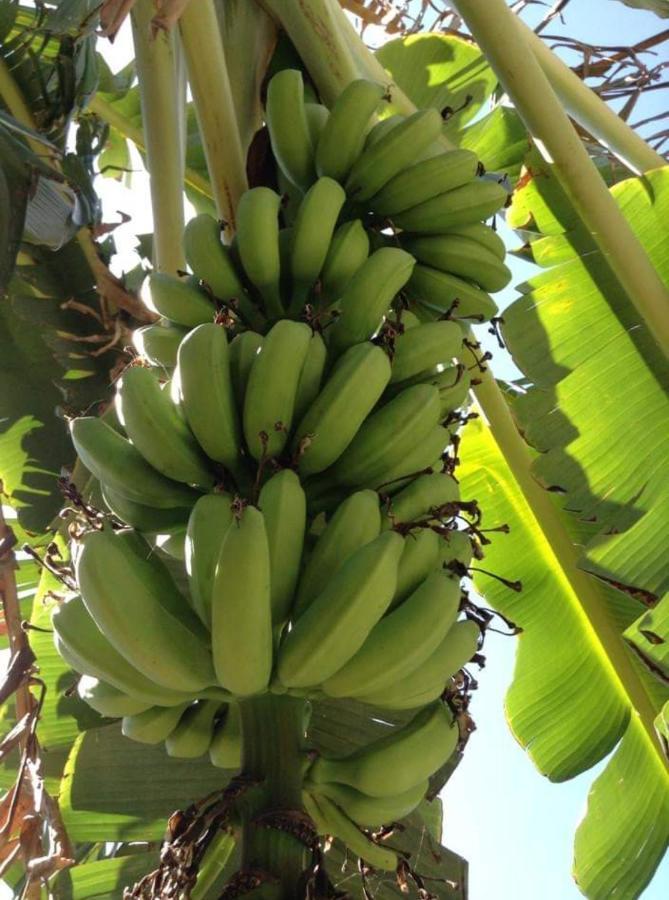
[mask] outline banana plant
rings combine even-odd
[[[13,530],[41,553],[44,570],[39,587],[20,561],[18,585],[32,605],[30,643],[40,668],[39,707],[26,700],[27,669],[15,704],[37,727],[50,803],[38,813],[56,838],[48,848],[53,865],[24,877],[18,858],[3,849],[7,882],[24,896],[38,896],[40,878],[60,897],[119,896],[132,883],[131,896],[219,895],[231,878],[235,891],[266,890],[285,897],[336,889],[385,895],[397,891],[396,875],[385,872],[382,843],[358,879],[350,855],[360,837],[344,829],[324,860],[317,844],[304,882],[304,822],[291,816],[261,824],[263,809],[252,788],[203,760],[169,759],[158,749],[135,744],[66,688],[76,677],[53,647],[50,619],[53,597],[72,587],[61,538],[51,547],[47,526],[55,511],[54,469],[74,461],[65,432],[53,415],[52,354],[61,366],[68,415],[107,397],[117,352],[131,328],[153,319],[133,293],[110,277],[89,234],[101,221],[88,182],[63,150],[70,117],[79,119],[81,155],[124,168],[129,141],[142,153],[152,180],[153,266],[167,276],[183,270],[183,190],[199,210],[217,214],[228,242],[244,227],[244,191],[276,176],[263,126],[266,80],[285,69],[303,71],[313,100],[331,107],[351,81],[364,77],[385,86],[388,118],[425,109],[448,110],[440,139],[444,148],[474,151],[488,170],[505,172],[516,188],[505,219],[526,241],[520,252],[547,270],[525,286],[505,315],[503,336],[525,379],[518,386],[498,383],[470,335],[461,365],[478,369],[472,390],[481,415],[462,431],[461,495],[478,497],[487,522],[509,522],[512,532],[485,546],[487,565],[526,586],[521,600],[472,569],[474,585],[492,606],[522,627],[516,674],[506,702],[510,726],[540,771],[559,782],[614,754],[593,786],[587,812],[576,834],[574,876],[586,897],[639,896],[666,849],[669,824],[665,702],[667,619],[667,568],[662,546],[666,514],[667,280],[669,257],[658,237],[667,227],[665,162],[590,92],[499,0],[460,0],[456,8],[471,37],[399,37],[373,55],[334,0],[174,3],[109,3],[102,6],[103,23],[131,9],[136,75],[111,77],[92,49],[97,10],[84,1],[46,12],[12,3],[3,6],[2,121],[4,190],[10,211],[0,270],[12,275],[5,333],[13,388],[3,436],[3,481],[21,518]],[[268,780],[278,809],[299,810],[303,701],[269,694],[244,708],[245,774]],[[400,871],[400,885],[449,897],[466,897],[466,862],[442,846],[439,800],[420,804],[388,843],[412,862]],[[314,754],[345,756],[409,723],[409,714],[322,698],[314,702],[307,735]],[[608,188],[564,111],[620,159],[631,175]],[[32,215],[20,182],[32,170],[53,196],[51,217]],[[101,502],[76,469],[68,500],[87,515]],[[104,320],[106,341],[61,312],[65,295],[77,297],[66,311]],[[641,447],[620,438],[634,415],[647,424]],[[279,873],[280,888],[253,880],[249,861]],[[241,835],[229,813],[230,791],[248,806]],[[457,752],[434,777],[427,796],[434,797],[457,763]],[[100,341],[106,353],[79,354],[76,341]],[[496,91],[505,91],[513,104],[482,111]],[[35,763],[36,742],[17,737],[13,744]],[[317,820],[332,805],[326,797],[306,810]],[[75,200],[84,194],[92,206],[82,219]],[[20,616],[15,603],[7,621],[16,629]],[[34,403],[47,372],[50,388]],[[167,852],[156,854],[167,825]],[[75,81],[58,77],[65,64]],[[230,546],[230,565],[241,553]]]

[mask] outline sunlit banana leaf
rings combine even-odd
[[[625,630],[625,637],[649,669],[669,684],[669,593],[667,593],[656,606],[646,611],[631,625]]]
[[[404,92],[420,108],[433,106],[443,112],[446,121],[445,132],[453,142],[477,153],[486,169],[515,176],[527,151],[527,131],[513,108],[500,106],[470,124],[492,97],[497,84],[497,78],[478,49],[474,45],[454,36],[432,33],[398,38],[383,45],[376,53],[377,57]]]
[[[141,852],[130,855],[87,862],[64,871],[57,876],[52,888],[54,900],[118,900],[122,895],[124,887],[131,885],[155,868],[159,860],[159,853],[153,850],[149,852]]]
[[[628,6],[644,10],[649,10],[655,13],[662,18],[669,18],[669,0],[618,0]]]
[[[587,769],[613,751],[612,758],[591,789],[587,811],[576,835],[574,875],[584,895],[595,900],[639,896],[663,855],[669,838],[669,773],[663,763],[652,727],[654,711],[659,711],[667,695],[666,689],[648,673],[626,648],[621,633],[642,610],[641,604],[602,582],[587,579],[587,594],[576,595],[568,572],[542,531],[541,524],[523,497],[488,428],[478,419],[465,428],[459,473],[462,497],[478,499],[485,514],[483,528],[508,523],[511,533],[494,535],[481,567],[507,578],[522,580],[523,590],[519,595],[486,575],[476,574],[475,585],[489,603],[522,628],[513,682],[505,700],[510,728],[542,774],[555,781],[563,781]],[[594,529],[561,512],[554,506],[577,546],[587,541]],[[621,681],[617,673],[626,663],[632,667],[632,677]],[[643,719],[634,708],[643,705]]]
[[[586,545],[583,568],[646,599],[651,605],[669,589],[669,566],[664,535],[669,524],[669,491],[666,462],[669,451],[669,367],[600,255],[582,241],[578,229],[570,230],[571,214],[547,166],[532,157],[532,176],[523,180],[508,216],[511,225],[524,228],[532,224],[547,236],[536,240],[537,259],[545,265],[557,252],[560,264],[532,280],[524,294],[504,312],[504,335],[515,361],[533,385],[517,407],[518,418],[529,441],[542,452],[535,464],[535,475],[543,484],[565,494],[563,506],[598,524],[597,533]],[[669,168],[616,184],[611,190],[661,276],[669,281]],[[586,255],[567,254],[567,243]]]

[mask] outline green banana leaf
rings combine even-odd
[[[586,897],[601,900],[614,896],[635,897],[641,893],[662,857],[669,839],[669,775],[653,733],[653,717],[669,694],[628,652],[620,634],[640,612],[641,604],[604,583],[588,578],[578,594],[572,583],[572,573],[546,537],[540,521],[523,496],[489,429],[480,419],[471,421],[464,430],[458,473],[463,498],[476,498],[484,512],[483,528],[509,524],[510,534],[495,534],[480,567],[506,578],[522,580],[523,590],[519,595],[482,573],[475,573],[475,587],[492,606],[521,627],[514,676],[505,704],[509,726],[540,772],[555,782],[571,778],[613,753],[604,771],[591,787],[587,810],[575,836],[574,877]],[[555,512],[576,546],[587,540],[594,527],[563,514],[555,502]]]
[[[626,629],[624,636],[650,670],[665,681],[669,683],[669,593],[666,593],[656,606],[646,611],[631,625]]]
[[[627,6],[639,9],[652,11],[661,18],[669,18],[669,0],[618,0],[618,2],[622,2]]]
[[[140,852],[130,855],[98,860],[81,864],[60,873],[55,880],[51,888],[54,900],[118,900],[122,896],[123,888],[136,882],[156,867],[159,861],[158,851],[152,850],[148,852]]]

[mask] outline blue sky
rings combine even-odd
[[[573,900],[582,896],[570,876],[573,834],[585,807],[588,789],[603,763],[569,783],[554,785],[540,775],[511,735],[504,720],[503,699],[513,673],[514,640],[490,634],[486,642],[487,665],[481,674],[472,709],[477,726],[461,764],[443,794],[445,825],[444,843],[469,860],[470,887],[469,900]],[[549,34],[570,33],[591,44],[632,44],[663,29],[667,23],[650,13],[628,8],[616,0],[572,0],[567,9],[567,28],[556,20],[545,30]],[[665,900],[669,895],[669,858],[668,854],[642,900]],[[668,91],[656,91],[647,96],[632,116],[632,122],[667,108]],[[513,378],[514,368],[497,350],[493,364],[496,375]],[[512,262],[516,283],[523,281],[531,271],[530,266]],[[530,23],[539,22],[547,7],[528,9],[523,17]],[[501,295],[502,306],[514,297],[510,289]],[[659,50],[666,55],[666,44]]]

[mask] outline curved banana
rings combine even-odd
[[[351,168],[345,184],[347,193],[357,202],[367,201],[380,191],[391,179],[410,165],[422,151],[426,149],[441,135],[443,121],[437,109],[431,108],[417,111],[408,117],[371,145],[366,146]]]
[[[179,346],[177,372],[180,400],[186,420],[201,447],[210,458],[221,463],[233,473],[237,473],[241,464],[240,455],[241,433],[233,386],[231,370],[231,353],[225,328],[212,323],[201,325],[189,333]]]
[[[235,337],[230,344],[229,351],[230,370],[233,388],[239,410],[243,410],[245,394],[251,367],[264,342],[263,336],[253,331],[244,331]]]
[[[308,190],[299,207],[292,231],[290,266],[292,278],[292,294],[289,306],[289,314],[294,317],[299,314],[315,286],[325,262],[339,215],[347,196],[342,187],[331,178],[321,177]]]
[[[327,358],[327,348],[320,334],[314,333],[311,338],[300,374],[297,387],[293,416],[294,422],[300,422],[305,413],[318,395],[321,385]]]
[[[74,597],[54,608],[51,617],[55,643],[58,651],[65,661],[81,674],[96,678],[122,693],[138,700],[147,705],[173,706],[187,701],[191,698],[187,692],[171,690],[149,679],[135,668],[112,646],[93,620],[80,597]]]
[[[476,286],[454,275],[418,263],[414,268],[407,287],[408,295],[424,304],[427,308],[441,313],[448,312],[456,319],[470,318],[479,321],[487,321],[497,314],[498,307],[490,295]]]
[[[409,282],[415,263],[413,256],[398,248],[382,247],[371,254],[350,280],[340,300],[339,315],[328,333],[331,352],[336,355],[353,345],[369,339],[377,331],[388,308],[397,294]]]
[[[142,286],[141,297],[144,303],[152,310],[171,321],[183,326],[192,327],[212,320],[216,313],[215,307],[204,292],[186,281],[165,273],[153,272],[147,276]]]
[[[142,367],[133,367],[125,370],[117,395],[117,412],[131,442],[154,469],[173,480],[204,487],[211,487],[215,480],[192,433],[180,415],[167,392],[162,391],[154,372]]]
[[[135,715],[124,717],[122,721],[122,732],[124,736],[137,742],[148,744],[157,744],[167,739],[172,732],[177,726],[181,717],[189,704],[167,708],[161,707],[153,707]]]
[[[301,72],[293,69],[283,69],[273,76],[268,85],[266,108],[266,119],[274,155],[280,167],[289,180],[303,191],[315,180],[314,159],[314,148],[304,103],[304,86]]]
[[[312,102],[305,102],[304,107],[309,133],[313,147],[317,147],[318,142],[330,115],[329,109],[325,106],[321,104]]]
[[[334,476],[338,483],[350,486],[377,487],[382,484],[380,480],[388,469],[403,462],[411,451],[422,443],[439,421],[440,407],[438,390],[430,385],[419,384],[406,389],[366,420],[349,446],[335,464]],[[402,474],[412,474],[410,468]]]
[[[242,747],[241,720],[238,703],[230,703],[227,707],[227,711],[223,719],[217,724],[215,732],[209,748],[210,761],[214,766],[226,769],[238,770],[242,762]]]
[[[107,528],[84,535],[76,560],[76,577],[85,605],[95,622],[108,640],[130,663],[147,677],[170,689],[196,692],[216,683],[210,651],[204,639],[201,626],[177,589],[165,567],[150,552],[150,548],[133,532],[113,533]]]
[[[186,523],[157,533],[152,538],[151,543],[159,550],[170,558],[183,562],[185,559],[185,553]]]
[[[252,364],[245,393],[243,423],[246,442],[252,456],[257,460],[278,455],[286,444],[293,421],[293,413],[300,375],[308,352],[312,335],[311,329],[306,324],[283,319],[274,325],[266,336],[261,348]]]
[[[441,414],[445,416],[465,405],[471,388],[471,376],[464,366],[460,364],[453,367],[449,367],[428,380],[438,388],[440,394]]]
[[[185,544],[185,560],[192,605],[196,613],[207,628],[211,628],[214,578],[216,566],[222,543],[233,519],[232,503],[233,499],[228,493],[212,493],[202,496],[193,507],[188,523]]]
[[[387,511],[388,519],[388,526],[409,523],[416,521],[441,520],[443,508],[458,501],[460,497],[458,482],[451,476],[443,473],[421,474],[398,493],[393,496]]]
[[[353,821],[323,794],[316,796],[304,791],[303,796],[304,806],[320,834],[331,835],[342,841],[350,851],[373,868],[394,872],[400,862],[398,856],[393,850],[378,843],[361,831]]]
[[[278,219],[281,203],[281,197],[270,188],[256,187],[243,193],[238,204],[237,215],[237,246],[242,265],[250,282],[259,292],[263,300],[267,317],[278,318],[284,315],[280,289],[281,273],[279,242],[279,224]]]
[[[380,397],[390,378],[391,366],[387,356],[382,349],[368,343],[360,343],[347,351],[340,357],[324,386],[298,425],[292,444],[292,450],[298,457],[298,469],[302,477],[318,473],[329,467],[345,450]]]
[[[404,231],[413,232],[417,234],[442,234],[450,229],[479,222],[497,213],[507,202],[508,196],[507,190],[495,181],[476,179],[469,183],[426,200],[393,216],[393,224]]]
[[[452,571],[455,575],[460,576],[462,569],[466,569],[470,566],[475,549],[472,539],[466,532],[454,529],[449,531],[442,539],[440,547],[440,557],[445,569]]]
[[[165,740],[165,746],[168,756],[179,758],[197,758],[207,753],[212,741],[214,726],[214,720],[221,705],[218,700],[199,700],[184,711],[178,723]]]
[[[187,333],[187,329],[164,321],[139,328],[133,332],[132,343],[140,358],[148,361],[153,365],[162,367],[166,369],[172,369],[176,364],[177,353],[179,345]]]
[[[474,179],[477,173],[478,161],[476,154],[464,149],[454,149],[422,160],[402,170],[383,186],[381,190],[370,199],[369,206],[376,214],[391,217],[439,194],[461,187]]]
[[[401,794],[380,798],[370,797],[347,785],[334,783],[323,783],[315,784],[307,782],[304,789],[316,797],[324,796],[336,804],[346,815],[360,826],[373,828],[391,824],[410,814],[423,800],[428,790],[430,782],[426,779]]]
[[[374,491],[366,490],[351,494],[337,508],[316,543],[308,558],[299,582],[293,610],[293,617],[298,617],[321,592],[347,559],[356,551],[370,542],[379,535],[381,528],[381,518],[378,495]]]
[[[459,584],[440,571],[435,571],[395,610],[380,620],[370,632],[361,648],[342,668],[322,683],[321,689],[331,697],[355,697],[386,689],[401,682],[404,677],[416,668],[434,652],[454,622],[458,613],[461,593]]]
[[[385,493],[394,493],[412,480],[418,473],[422,473],[428,469],[435,471],[440,471],[441,467],[440,459],[451,439],[450,431],[439,425],[431,429],[427,435],[411,450],[406,454],[404,458],[392,461],[384,471],[377,476],[378,480],[377,488]]]
[[[337,98],[331,110],[329,118],[322,132],[316,148],[315,162],[317,173],[343,182],[362,151],[365,144],[367,127],[370,119],[383,99],[385,89],[380,85],[367,80],[359,79],[349,83]]]
[[[350,556],[294,624],[292,630],[286,634],[279,649],[277,673],[279,681],[287,687],[305,687],[319,684],[343,666],[363,644],[368,634],[389,605],[396,587],[397,568],[403,545],[403,539],[394,532],[385,532]]]
[[[448,362],[459,353],[462,346],[463,335],[458,323],[444,321],[419,324],[415,327],[407,329],[395,339],[393,350],[391,384],[404,381],[439,364]]]
[[[365,139],[364,148],[366,150],[372,147],[376,144],[397,126],[406,120],[406,116],[398,113],[384,118],[374,124]]]
[[[82,675],[77,684],[77,692],[80,698],[102,716],[114,718],[138,714],[149,708],[151,705],[136,697],[125,694],[112,686],[92,676]]]
[[[356,699],[374,706],[391,709],[417,709],[435,701],[440,697],[448,685],[448,680],[463,667],[467,664],[477,651],[481,634],[479,626],[471,620],[463,620],[455,623],[434,653],[411,673],[405,677],[401,683],[394,685],[389,689],[361,695]]]
[[[464,237],[474,241],[496,256],[503,263],[506,256],[506,247],[502,239],[493,228],[481,222],[476,222],[471,224],[448,229],[445,233],[451,235]]]
[[[291,469],[283,469],[267,481],[260,492],[258,503],[264,517],[269,549],[272,621],[275,626],[283,624],[288,617],[300,570],[306,524],[306,497],[297,475]]]
[[[187,522],[191,510],[185,507],[179,508],[160,509],[135,502],[126,498],[106,485],[102,489],[102,497],[109,510],[119,519],[128,525],[142,532],[149,533],[159,533],[180,526]]]
[[[186,485],[173,481],[156,471],[130,442],[100,419],[93,417],[80,417],[71,421],[70,430],[73,443],[81,461],[91,473],[107,488],[133,502],[162,509],[191,507],[199,495]]]
[[[321,273],[320,282],[320,289],[322,301],[326,306],[340,298],[349,284],[353,276],[364,263],[368,257],[370,244],[369,237],[360,219],[354,219],[339,226],[333,235]]]
[[[459,737],[458,729],[449,710],[441,703],[435,703],[420,711],[408,725],[394,729],[386,736],[342,759],[330,759],[323,757],[316,759],[307,775],[314,783],[337,782],[346,784],[373,797],[391,796],[406,791],[422,782],[440,768],[456,749]]]
[[[442,540],[432,529],[422,529],[416,532],[411,532],[405,536],[404,549],[399,563],[397,585],[394,597],[389,607],[389,611],[393,610],[405,601],[431,573],[439,569],[441,562]]]
[[[254,507],[246,506],[233,521],[227,531],[220,550],[213,583],[212,622],[212,646],[216,675],[221,686],[238,696],[246,696],[265,690],[269,682],[272,665],[272,624],[269,544],[262,513]]]
[[[410,236],[402,239],[402,244],[419,262],[440,270],[474,282],[484,290],[493,293],[502,289],[508,285],[512,277],[511,271],[496,255],[471,238],[453,234]]]

